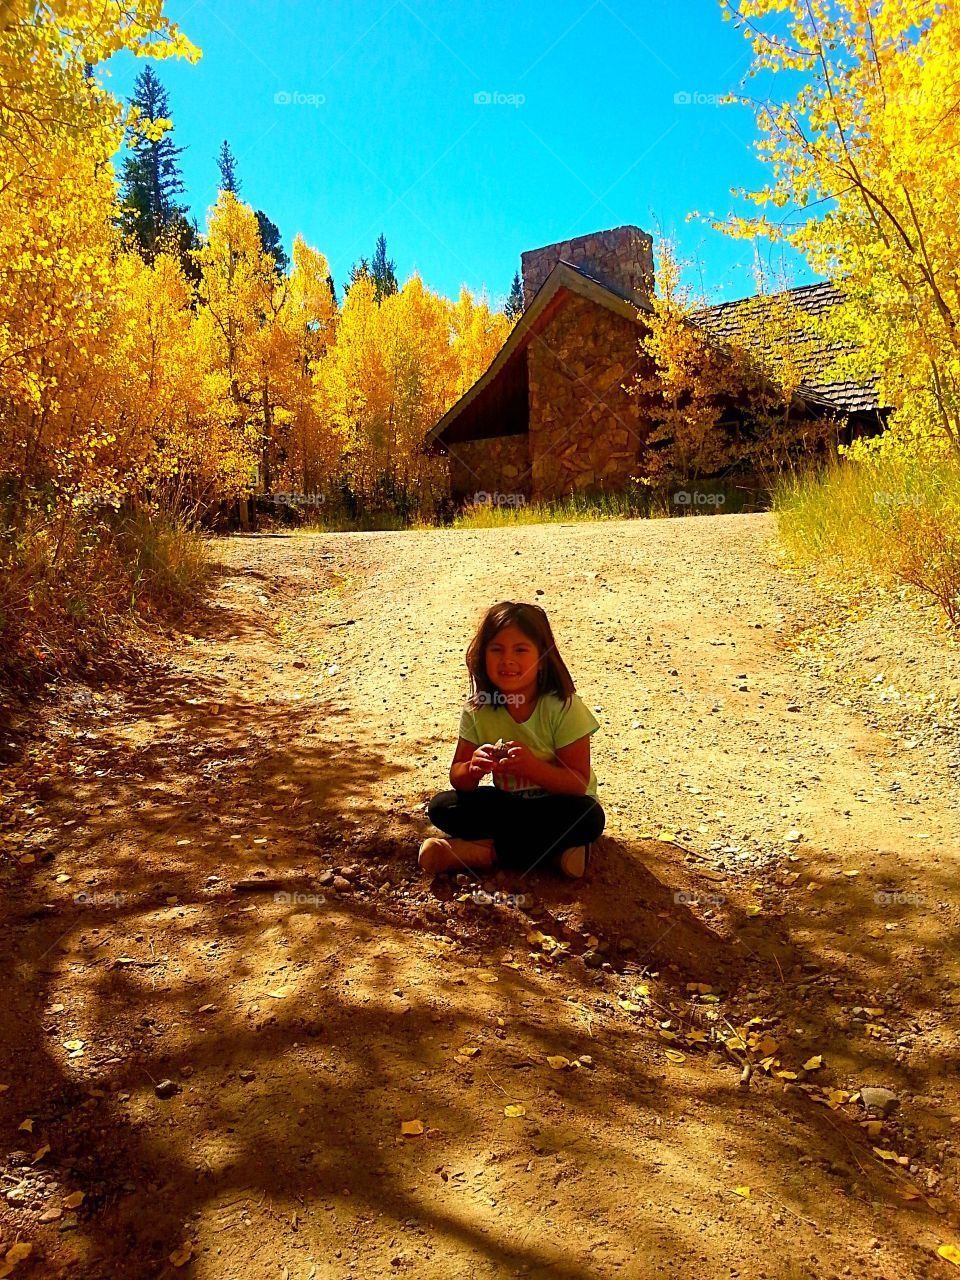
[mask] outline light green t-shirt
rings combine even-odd
[[[459,727],[459,736],[477,746],[502,740],[522,742],[539,758],[553,763],[556,750],[594,733],[601,725],[576,693],[566,704],[554,693],[546,693],[539,698],[531,716],[523,722],[515,721],[506,706],[483,705],[476,710],[464,706]],[[508,791],[521,792],[527,796],[550,794],[540,787],[520,787],[518,778],[510,774],[494,775],[494,785]],[[591,767],[586,794],[597,797],[596,775]]]

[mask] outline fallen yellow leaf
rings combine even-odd
[[[686,1055],[680,1051],[668,1048],[664,1051],[667,1058],[670,1061],[677,1064],[684,1062],[686,1059]]]
[[[807,1060],[803,1065],[804,1070],[816,1070],[822,1067],[822,1055],[814,1055]]]
[[[952,1244],[942,1244],[937,1251],[938,1256],[952,1263],[956,1266],[960,1266],[960,1248]]]
[[[498,976],[488,971],[479,970],[476,975],[479,980],[486,983],[494,983],[498,982]]]
[[[742,1186],[733,1189],[734,1193],[744,1198],[750,1198],[750,1186]]]
[[[899,1158],[896,1152],[879,1148],[874,1146],[873,1149],[874,1153],[882,1160],[890,1162],[897,1162]]]
[[[181,1268],[192,1258],[192,1247],[190,1243],[184,1243],[180,1248],[169,1255],[169,1262],[176,1268]]]
[[[519,1118],[526,1116],[526,1108],[521,1104],[508,1104],[504,1109],[504,1116],[511,1118]]]
[[[45,1155],[49,1153],[51,1149],[49,1144],[43,1144],[34,1155],[31,1163],[38,1163]]]
[[[8,1250],[0,1263],[0,1280],[10,1275],[17,1264],[27,1259],[32,1251],[32,1243],[21,1242],[13,1245]]]
[[[34,1120],[31,1118],[26,1118],[18,1127],[18,1131],[33,1132]]]
[[[422,1121],[417,1119],[413,1120],[401,1122],[401,1134],[405,1136],[419,1136],[423,1134],[424,1128]]]
[[[82,1202],[85,1196],[84,1191],[75,1191],[63,1199],[63,1207],[69,1209],[77,1208]]]
[[[570,1066],[570,1060],[561,1055],[547,1056],[547,1062],[552,1069],[557,1070],[562,1070]]]

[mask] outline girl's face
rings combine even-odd
[[[504,694],[517,693],[527,694],[536,689],[540,660],[540,654],[535,643],[517,625],[510,625],[499,630],[487,645],[485,653],[486,673],[491,682]]]

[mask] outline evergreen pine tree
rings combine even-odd
[[[518,270],[514,276],[510,293],[506,300],[504,307],[504,313],[510,320],[515,320],[522,315],[524,308],[524,297],[520,274]]]
[[[155,141],[138,129],[131,135],[129,152],[124,158],[121,176],[121,202],[120,225],[125,239],[137,246],[147,261],[153,261],[163,241],[171,237],[176,243],[190,238],[186,208],[178,203],[177,197],[183,193],[184,186],[178,158],[184,149],[173,144],[172,128],[168,129]],[[166,92],[149,63],[136,79],[131,105],[137,107],[142,121],[147,124],[171,117]]]
[[[327,283],[330,289],[334,308],[338,308],[339,306],[335,284],[332,275],[328,275],[327,279]]]
[[[260,233],[261,242],[264,252],[269,254],[273,257],[278,274],[283,274],[289,266],[289,258],[283,247],[280,231],[274,222],[261,210],[256,210],[255,215]]]
[[[358,263],[356,263],[350,268],[348,289],[356,282],[358,278],[363,277],[368,279],[372,278],[369,262],[366,258],[361,257]]]
[[[217,160],[221,178],[220,189],[238,196],[241,185],[236,172],[236,158],[231,151],[228,141],[224,139]]]
[[[383,297],[393,294],[398,293],[398,283],[395,271],[395,262],[387,259],[385,236],[381,233],[377,241],[375,252],[370,273],[373,279],[375,288],[375,301],[379,304]]]

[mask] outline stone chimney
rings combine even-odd
[[[632,224],[596,232],[522,253],[521,260],[525,306],[529,306],[534,296],[555,266],[561,259],[583,269],[598,281],[639,304],[653,294],[654,275],[651,237]]]

